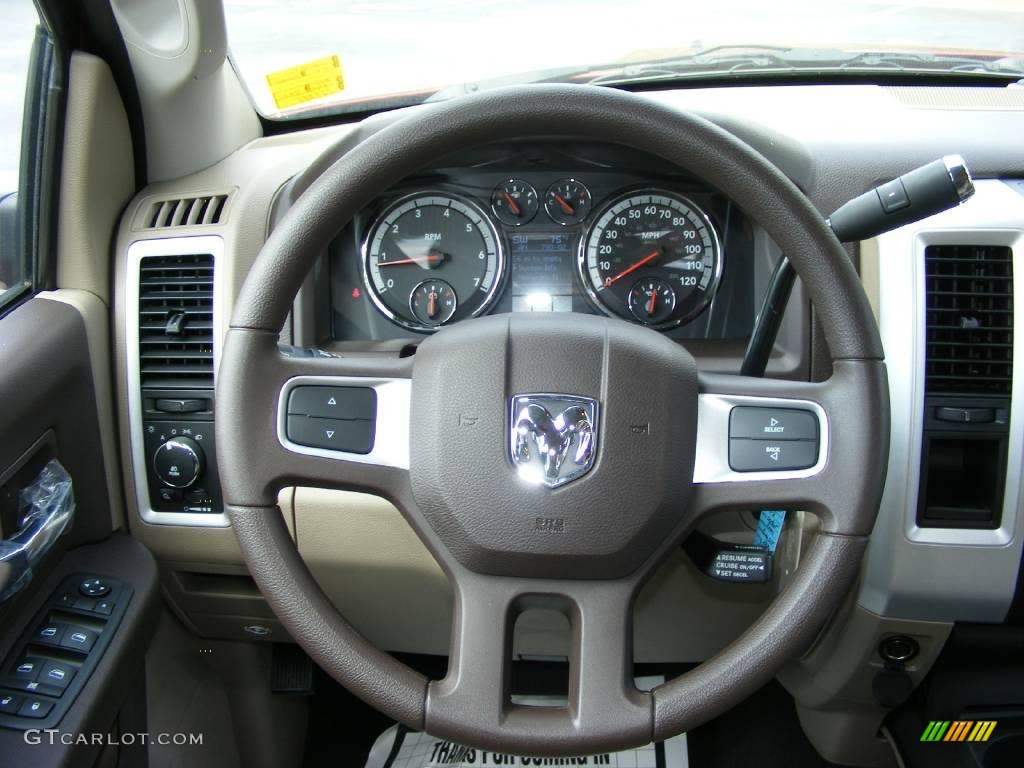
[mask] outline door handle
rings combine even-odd
[[[32,483],[21,491],[20,497],[27,509],[23,516],[20,529],[10,538],[0,540],[0,603],[4,602],[25,587],[31,580],[33,567],[42,560],[69,527],[74,513],[74,500],[71,478],[59,461],[53,459],[46,464]]]

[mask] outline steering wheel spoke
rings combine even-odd
[[[877,423],[888,412],[884,365],[879,361],[835,361],[833,377],[824,382],[816,383],[701,373],[697,455],[695,463],[691,513],[695,519],[714,512],[759,509],[806,510],[819,516],[825,532],[854,535],[869,534],[875,513],[862,504],[884,475],[888,454],[888,443],[878,443],[877,434],[888,435],[888,425]]]
[[[631,604],[635,584],[632,580],[601,582],[538,581],[534,582],[456,572],[457,599],[448,676],[428,687],[426,725],[429,732],[456,740],[484,742],[499,729],[515,734],[529,752],[555,756],[583,754],[614,746],[613,742],[603,745],[601,739],[612,722],[620,735],[629,732],[635,741],[650,740],[652,732],[652,696],[636,690],[632,677],[632,641]],[[524,611],[537,608],[563,612],[570,625],[568,700],[548,707],[515,702],[510,686],[513,634],[516,618]]]
[[[388,495],[409,468],[409,422],[411,365],[407,359],[312,355],[278,350],[276,335],[248,329],[231,329],[229,338],[245,350],[244,389],[235,397],[223,398],[217,420],[242,427],[226,430],[228,450],[248,467],[244,484],[232,484],[230,474],[224,481],[225,496],[231,505],[250,507],[273,505],[279,488],[295,485],[370,491]],[[255,477],[261,478],[259,488],[251,480]]]

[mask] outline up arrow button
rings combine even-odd
[[[303,385],[294,387],[288,398],[288,414],[293,415],[302,415],[311,417],[350,420],[362,419],[376,420],[376,391],[369,387],[320,386]]]

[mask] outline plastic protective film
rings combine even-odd
[[[31,484],[21,490],[19,495],[18,516],[20,521],[18,531],[9,539],[0,540],[0,602],[7,600],[27,585],[32,579],[33,567],[43,558],[53,545],[70,527],[75,508],[72,479],[58,460],[52,459],[45,465]]]

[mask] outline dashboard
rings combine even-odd
[[[1012,348],[1013,381],[1003,400],[1024,398],[1020,335],[980,338],[980,312],[1021,323],[1021,304],[988,288],[1015,282],[1022,291],[1024,145],[1019,141],[1024,89],[808,85],[665,90],[647,95],[668,108],[697,111],[764,154],[802,189],[824,217],[855,195],[946,153],[963,153],[976,178],[977,196],[961,207],[849,249],[878,318],[888,365],[892,422],[888,480],[857,592],[811,652],[783,680],[814,718],[839,718],[862,711],[880,664],[876,645],[891,634],[910,635],[922,650],[911,673],[917,682],[926,674],[955,622],[1000,622],[1024,607],[1024,581],[1018,586],[1024,537],[1024,410],[1010,407],[1004,426],[940,424],[930,414],[949,405],[950,392],[929,389],[937,374],[977,376],[986,350]],[[697,179],[633,150],[598,144],[527,138],[443,157],[388,189],[341,227],[301,290],[280,342],[332,354],[405,355],[437,329],[479,315],[528,310],[609,314],[649,325],[686,346],[704,372],[736,373],[779,252],[760,226],[714,189],[714,179]],[[246,572],[224,515],[163,506],[148,484],[151,421],[176,429],[208,429],[215,416],[212,370],[239,288],[268,235],[293,202],[339,157],[402,115],[398,111],[359,122],[257,138],[221,162],[185,177],[152,184],[127,207],[119,233],[116,320],[124,472],[132,531],[167,563],[166,595],[206,636],[240,638],[251,624],[282,632],[245,578]],[[282,494],[281,507],[322,589],[369,639],[391,651],[445,654],[453,602],[449,582],[389,502],[362,494],[297,487]],[[196,400],[200,391],[149,380],[139,360],[142,269],[146,259],[194,259],[205,253],[212,266],[208,409],[194,414],[160,414],[157,399]],[[764,585],[711,583],[679,552],[637,599],[636,659],[641,662],[691,662],[708,658],[755,620],[776,593]],[[798,280],[767,370],[774,378],[826,379],[831,367],[808,301]],[[219,222],[154,221],[177,201],[227,195]],[[751,542],[757,523],[749,510],[713,518],[704,533],[740,544]],[[959,281],[955,297],[932,279],[934,269],[953,269],[967,257],[983,263],[985,280]],[[658,293],[652,311],[629,297],[639,282],[670,284],[678,314],[658,317],[671,300]],[[1002,495],[981,499],[978,467],[985,455],[1002,457],[1005,471],[983,474]],[[460,224],[465,234],[415,222],[419,208]],[[784,536],[780,557],[800,559],[801,538]],[[956,329],[937,329],[936,311],[956,310]],[[878,724],[867,717],[855,745],[871,744]],[[978,344],[950,348],[948,334],[976,335]],[[635,266],[613,282],[619,301],[605,300],[602,284]],[[956,487],[958,506],[929,502]],[[992,514],[983,523],[965,518],[983,504]],[[538,624],[533,651],[550,654]],[[452,287],[455,307],[444,307],[442,281]],[[663,236],[659,218],[684,218]],[[610,240],[634,244],[590,255]],[[418,259],[407,264],[379,266],[394,258]],[[700,254],[684,252],[691,240],[700,241]],[[682,285],[693,272],[705,286]],[[779,584],[792,577],[779,567]]]
[[[739,339],[749,336],[755,312],[754,276],[754,229],[741,211],[713,188],[642,153],[620,147],[536,141],[493,146],[456,156],[401,183],[373,202],[339,236],[328,251],[331,338],[338,341],[417,338],[470,317],[503,312],[571,312],[608,315],[659,330],[674,339]]]

